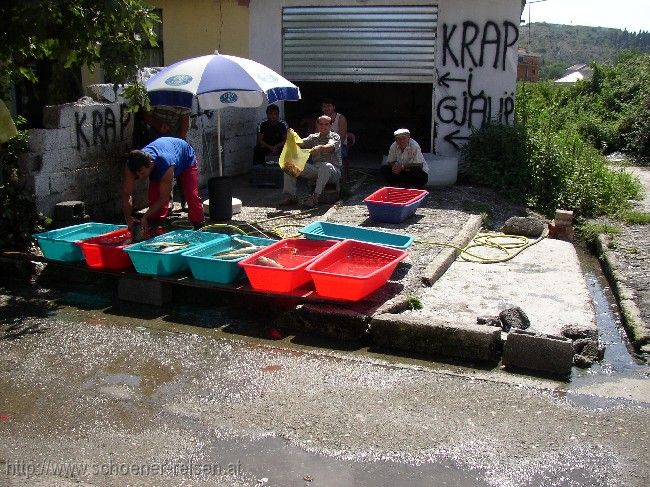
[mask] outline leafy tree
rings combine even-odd
[[[153,26],[157,18],[143,0],[4,0],[0,5],[0,97],[4,98],[12,83],[27,82],[38,83],[38,67],[48,60],[56,66],[59,74],[85,65],[91,68],[101,65],[111,80],[134,81],[146,45],[156,46]],[[39,221],[31,191],[27,188],[19,167],[20,153],[27,151],[27,132],[19,129],[19,135],[0,146],[0,248],[24,248],[30,244],[30,237]]]
[[[91,68],[101,65],[110,79],[126,81],[132,79],[142,58],[144,44],[156,45],[153,27],[158,20],[150,8],[141,0],[5,0],[0,6],[0,67],[0,88],[7,89],[10,83],[24,79],[36,82],[35,62],[43,60],[49,60],[61,63],[66,69],[85,65]]]

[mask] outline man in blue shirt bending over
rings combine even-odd
[[[134,150],[130,152],[125,170],[122,193],[122,202],[123,212],[127,225],[131,228],[134,223],[132,201],[132,196],[135,180],[149,178],[148,195],[149,206],[140,222],[144,235],[149,231],[149,223],[153,220],[162,220],[167,218],[169,210],[169,199],[174,177],[178,178],[188,205],[188,218],[195,228],[201,227],[205,219],[202,204],[198,192],[198,166],[195,153],[191,145],[184,140],[172,137],[160,137],[149,144],[141,150]]]

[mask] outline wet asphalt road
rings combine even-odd
[[[650,404],[649,369],[622,358],[588,372],[576,372],[570,383],[475,367],[394,357],[364,350],[338,350],[290,337],[277,343],[256,337],[263,324],[228,306],[179,306],[162,310],[115,303],[112,293],[89,285],[51,291],[22,286],[0,287],[0,485],[133,485],[412,486],[647,486],[650,482]]]

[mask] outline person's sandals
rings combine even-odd
[[[294,195],[289,194],[285,193],[282,198],[278,204],[280,206],[288,206],[296,204],[298,201],[297,197]]]

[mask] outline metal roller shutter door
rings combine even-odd
[[[283,70],[286,77],[295,81],[380,82],[432,83],[434,78],[437,5],[430,6],[288,7],[283,8]]]

